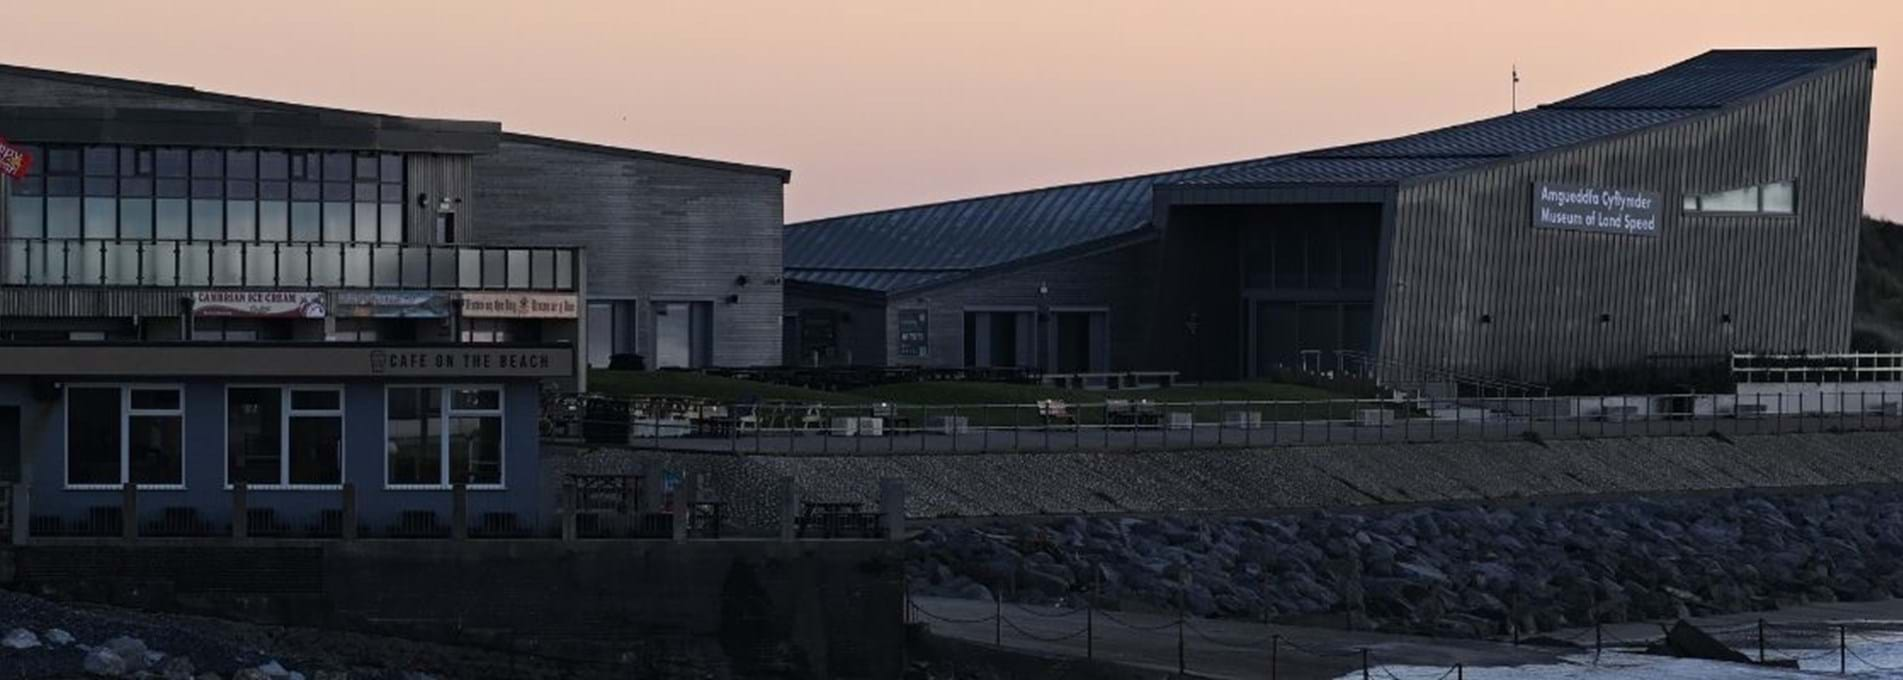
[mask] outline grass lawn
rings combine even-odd
[[[657,371],[624,371],[592,370],[588,373],[590,391],[617,396],[658,395],[700,397],[718,401],[733,402],[754,399],[830,404],[845,404],[865,402],[867,398],[846,394],[768,383],[712,376],[689,372]]]

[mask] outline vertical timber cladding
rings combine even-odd
[[[1393,268],[1382,313],[1382,348],[1393,359],[1536,379],[1562,377],[1581,365],[1632,363],[1652,354],[1720,354],[1733,350],[1842,351],[1848,348],[1858,218],[1862,208],[1872,72],[1865,63],[1829,71],[1757,101],[1640,133],[1402,187],[1398,196]],[[1533,187],[1540,181],[1654,190],[1664,202],[1657,238],[1533,228],[1530,222]],[[1793,179],[1798,187],[1796,216],[1687,215],[1680,210],[1681,196]],[[1491,314],[1492,324],[1477,323],[1481,314]]]
[[[447,197],[455,213],[457,240],[463,242],[476,242],[475,220],[474,179],[470,156],[433,154],[405,154],[405,184],[406,243],[434,243],[436,220],[441,201]]]
[[[641,354],[652,358],[655,332],[652,302],[710,302],[712,317],[711,362],[721,366],[776,365],[782,361],[782,246],[784,177],[764,169],[688,159],[671,160],[655,154],[506,134],[495,154],[476,157],[476,186],[483,213],[481,240],[489,242],[529,242],[581,246],[587,250],[588,296],[599,299],[638,300],[636,341]]]

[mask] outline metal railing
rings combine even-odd
[[[1550,394],[1549,388],[1541,384],[1386,359],[1367,352],[1351,350],[1337,350],[1334,354],[1334,370],[1348,376],[1364,378],[1384,387],[1419,395],[1429,391],[1428,386],[1434,384],[1447,385],[1454,393],[1432,396],[1453,397],[1543,397]],[[1314,372],[1326,368],[1304,366]],[[1313,354],[1319,364],[1320,353]]]
[[[575,290],[576,284],[577,248],[414,244],[88,239],[12,239],[0,239],[0,286],[98,286],[479,289],[518,290]]]
[[[1903,382],[1903,353],[1849,353],[1844,354],[1734,354],[1731,358],[1731,372],[1737,383],[1832,383],[1855,382]]]
[[[568,422],[551,424],[552,439],[572,438],[599,445],[652,449],[780,455],[842,455],[1249,448],[1303,445],[1727,435],[1903,430],[1903,392],[1863,392],[1467,398],[1453,402],[1443,399],[1344,399],[1338,400],[1153,402],[1145,400],[1113,400],[1097,403],[906,405],[886,403],[844,405],[785,402],[722,403],[671,398],[588,398],[615,408],[578,409]]]

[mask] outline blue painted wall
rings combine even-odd
[[[453,501],[449,490],[391,490],[385,488],[384,425],[385,385],[437,383],[344,382],[344,479],[356,486],[359,520],[379,535],[405,510],[431,510],[447,526]],[[184,385],[185,488],[181,490],[140,490],[139,503],[141,522],[157,519],[166,507],[197,507],[200,517],[222,524],[230,522],[232,499],[225,485],[225,381],[136,379],[126,383]],[[63,516],[69,524],[84,518],[91,506],[119,506],[123,492],[64,489],[65,471],[64,397],[40,400],[25,380],[0,383],[0,405],[15,405],[21,408],[23,474],[31,489],[31,514]],[[539,386],[531,380],[499,383],[504,391],[504,489],[469,491],[469,516],[473,525],[486,512],[513,512],[521,526],[542,528],[552,514],[542,508],[538,436]],[[339,490],[252,490],[247,494],[250,507],[272,507],[285,525],[299,529],[314,522],[322,510],[342,507]],[[265,385],[281,383],[247,379],[236,384]],[[88,379],[85,383],[109,383],[114,381]]]

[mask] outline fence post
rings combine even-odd
[[[1843,624],[1839,624],[1840,650],[1840,674],[1847,674],[1847,639],[1846,626]]]
[[[1272,634],[1271,639],[1270,674],[1270,680],[1278,680],[1279,676],[1279,634]]]
[[[1456,680],[1464,680],[1464,664],[1460,663],[1455,663],[1455,674]]]
[[[343,540],[351,540],[357,538],[358,513],[354,483],[345,482],[341,488],[340,536]]]
[[[684,542],[689,538],[693,507],[698,498],[698,487],[695,473],[683,470],[680,484],[676,488],[673,508],[672,539],[676,542]]]
[[[1360,649],[1363,680],[1370,680],[1369,650],[1365,647]]]
[[[121,534],[123,539],[134,539],[138,537],[138,516],[137,484],[128,481],[123,485],[122,516]]]
[[[231,524],[233,539],[245,539],[248,535],[248,514],[247,483],[241,479],[233,483],[232,496],[232,513]]]
[[[1094,616],[1095,602],[1088,602],[1086,609],[1086,656],[1087,660],[1094,660]]]
[[[879,481],[880,505],[883,526],[887,540],[895,541],[902,540],[905,532],[906,487],[902,480],[887,478]]]
[[[24,482],[17,482],[12,485],[10,516],[11,541],[13,545],[25,545],[30,539],[30,525],[31,517],[30,512],[29,485]]]
[[[576,541],[578,534],[577,517],[579,492],[572,481],[563,485],[561,493],[562,501],[562,507],[560,515],[560,537],[562,541],[568,542]],[[635,512],[639,517],[639,508]]]
[[[790,476],[785,476],[780,478],[780,487],[779,492],[780,498],[779,541],[786,542],[793,541],[797,535],[798,493],[794,479]]]
[[[1758,661],[1760,665],[1764,664],[1766,652],[1765,625],[1765,620],[1761,617],[1757,622]]]
[[[1182,609],[1179,608],[1177,625],[1178,631],[1177,649],[1178,663],[1178,669],[1177,673],[1178,677],[1186,677],[1186,657],[1185,620],[1185,615]]]
[[[998,590],[993,590],[994,602],[994,615],[993,619],[994,627],[994,646],[1002,647],[1002,611],[1001,596]]]
[[[1598,618],[1596,610],[1594,613],[1594,631],[1595,643],[1594,648],[1595,654],[1595,658],[1602,653],[1603,649],[1602,629],[1602,625]]]

